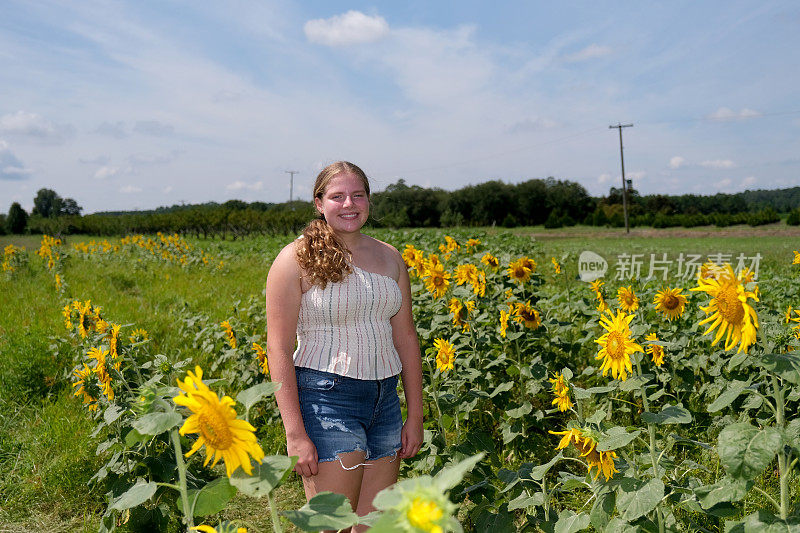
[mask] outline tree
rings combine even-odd
[[[65,215],[79,215],[82,210],[82,206],[81,208],[73,198],[67,198],[63,200],[61,208],[58,214]]]
[[[24,231],[27,225],[28,215],[18,202],[14,202],[11,206],[7,218],[6,222],[9,233],[20,234]]]
[[[34,199],[34,207],[31,214],[38,214],[45,218],[47,218],[58,215],[61,209],[63,200],[61,198],[54,190],[43,188],[38,191],[36,196]]]

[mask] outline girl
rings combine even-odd
[[[302,477],[307,499],[324,490],[346,495],[360,517],[374,510],[372,502],[376,493],[398,481],[399,459],[416,456],[423,440],[421,359],[418,341],[412,318],[410,280],[400,253],[393,247],[360,232],[369,215],[369,182],[362,169],[348,162],[336,162],[321,170],[313,188],[314,204],[319,216],[306,227],[302,236],[281,250],[268,272],[266,290],[268,359],[272,380],[283,383],[276,396],[286,434],[288,455],[299,456],[295,469]],[[403,424],[396,387],[399,373],[402,379],[408,416]]]

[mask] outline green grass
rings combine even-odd
[[[235,241],[193,240],[189,242],[225,262],[223,268],[181,267],[154,261],[123,261],[113,258],[82,259],[73,253],[64,267],[68,298],[60,299],[54,290],[52,278],[33,251],[38,248],[40,236],[1,236],[0,248],[10,243],[28,248],[30,264],[11,278],[0,277],[0,413],[0,530],[95,531],[106,500],[101,491],[86,484],[102,462],[95,454],[94,422],[72,393],[68,374],[74,363],[69,345],[62,345],[53,339],[65,333],[60,308],[70,299],[90,300],[101,307],[108,320],[147,329],[152,339],[151,353],[163,353],[175,359],[186,357],[201,363],[205,354],[193,352],[179,335],[174,335],[177,315],[183,310],[204,314],[215,323],[227,318],[252,298],[262,299],[269,261],[290,238],[253,238]],[[509,233],[525,247],[529,245],[541,268],[550,268],[549,258],[568,254],[567,273],[575,275],[577,255],[584,250],[596,251],[613,264],[620,253],[668,254],[721,252],[763,255],[759,284],[764,293],[774,292],[781,297],[763,300],[783,301],[792,295],[781,294],[782,286],[770,283],[770,274],[785,273],[792,257],[794,229],[780,224],[757,228],[705,228],[658,230],[635,228],[629,237],[621,230],[576,227],[549,231],[542,228],[484,228],[452,230],[451,235],[480,235],[487,250],[496,251]],[[271,529],[266,502],[238,496],[224,514],[225,518],[241,520],[252,532]],[[416,236],[432,237],[450,230],[370,231],[400,248]],[[299,508],[305,502],[299,481],[295,479],[277,492],[280,509]],[[282,441],[280,425],[259,430],[262,438]],[[92,237],[72,236],[68,242],[91,241]]]

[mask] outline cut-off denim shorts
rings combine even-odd
[[[302,367],[295,367],[301,412],[307,434],[316,447],[319,462],[341,461],[339,454],[360,450],[366,452],[365,461],[395,455],[401,447],[402,418],[397,390],[398,377],[394,376],[379,380],[362,380]],[[342,463],[343,468],[350,469]]]

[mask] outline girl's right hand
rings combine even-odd
[[[294,468],[297,473],[304,477],[315,476],[318,472],[318,457],[316,447],[308,436],[289,439],[291,438],[287,438],[287,451],[289,456],[297,456],[298,460]]]

